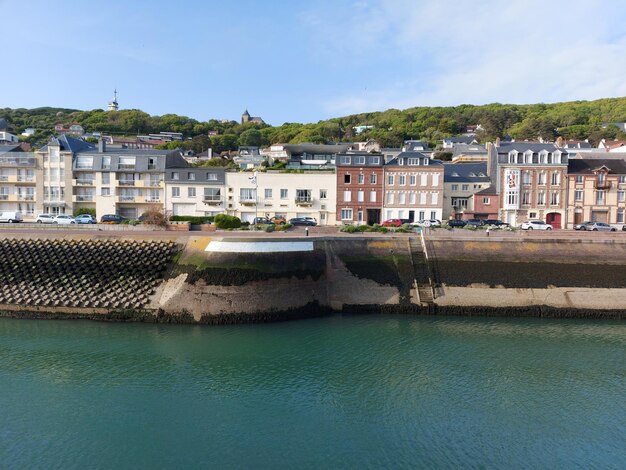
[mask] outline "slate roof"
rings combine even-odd
[[[59,145],[62,151],[70,151],[74,153],[91,149],[95,149],[95,146],[89,143],[82,140],[70,137],[65,134],[61,134],[59,137],[52,136],[47,144],[39,150],[43,151],[47,151],[49,145]]]
[[[483,145],[475,144],[471,145],[465,144],[458,144],[453,146],[453,158],[460,155],[487,155],[487,148]]]
[[[444,139],[442,140],[455,144],[471,144],[476,141],[476,137],[474,136],[453,136]]]
[[[409,166],[438,166],[442,165],[442,161],[433,159],[423,153],[414,151],[405,151],[394,157],[387,162],[384,166],[402,166],[404,167]],[[420,158],[420,165],[409,165],[405,161],[403,165],[399,165],[399,160],[402,159],[406,160],[406,159],[410,158]],[[428,159],[428,164],[424,165],[422,163],[424,159]]]
[[[0,153],[15,152],[22,152],[23,150],[20,144],[0,144]]]
[[[568,174],[593,174],[593,170],[599,169],[603,166],[609,168],[609,174],[626,175],[626,160],[622,159],[597,159],[571,159],[568,163]]]
[[[284,150],[288,152],[291,155],[298,155],[306,153],[309,154],[330,154],[343,153],[347,151],[352,147],[348,144],[318,144],[306,143],[304,144],[288,144],[284,146]]]
[[[522,142],[503,142],[498,149],[498,153],[504,153],[508,154],[510,151],[515,150],[522,153],[530,149],[533,153],[537,153],[543,150],[550,152],[557,150],[564,152],[566,152],[566,149],[561,149],[556,147],[554,143],[523,142]]]
[[[487,175],[487,162],[479,162],[475,163],[444,163],[444,183],[484,182],[490,182],[490,178]]]

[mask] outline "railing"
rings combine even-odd
[[[203,198],[203,202],[207,204],[217,205],[222,203],[222,197],[220,196],[204,196]]]
[[[93,186],[94,184],[94,180],[92,179],[77,179],[76,182],[77,185],[86,185]]]
[[[0,182],[7,182],[9,179],[8,175],[0,175]]]
[[[257,203],[257,200],[254,198],[240,198],[239,201],[240,204],[249,205],[253,205]]]
[[[18,194],[18,200],[21,201],[34,201],[34,194]]]
[[[611,181],[595,181],[594,185],[595,189],[600,189],[605,190],[610,189],[612,185]]]
[[[93,202],[94,198],[94,196],[92,195],[75,195],[76,202]]]
[[[296,205],[305,206],[311,206],[312,204],[312,199],[309,197],[296,197],[295,199],[295,203]]]
[[[162,182],[162,180],[148,180],[150,181],[146,181],[145,184],[148,187],[160,187]]]
[[[135,200],[135,196],[132,196],[123,195],[119,196],[119,201],[122,202],[134,202]]]
[[[160,197],[149,196],[145,198],[145,202],[150,203],[160,203],[161,201]]]
[[[121,186],[135,186],[135,180],[118,180],[118,184]]]
[[[9,195],[7,194],[0,194],[0,200],[7,200],[9,199]]]
[[[135,164],[119,164],[118,167],[119,170],[135,170]]]

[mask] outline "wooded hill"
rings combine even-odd
[[[569,139],[589,139],[595,146],[601,138],[626,139],[626,135],[614,126],[603,127],[604,123],[626,122],[626,97],[594,100],[543,104],[517,105],[512,104],[464,105],[449,107],[416,107],[403,110],[391,109],[381,112],[363,113],[306,124],[286,123],[280,126],[247,123],[242,125],[234,121],[224,122],[213,119],[205,122],[173,114],[151,116],[139,110],[122,110],[115,112],[99,110],[84,111],[58,108],[12,109],[0,109],[0,116],[8,119],[14,132],[19,134],[27,127],[35,127],[39,132],[29,139],[33,143],[45,142],[57,123],[68,125],[74,122],[81,124],[87,132],[98,132],[119,135],[133,135],[155,133],[162,131],[180,132],[194,140],[183,144],[195,150],[205,149],[209,145],[217,152],[236,149],[241,145],[257,145],[264,146],[274,143],[286,143],[378,140],[383,147],[400,147],[405,139],[418,139],[429,141],[434,148],[444,137],[463,133],[468,125],[480,124],[484,130],[478,134],[482,142],[506,136],[520,140],[541,138],[551,140],[559,136]],[[356,136],[352,128],[359,125],[375,126]],[[210,131],[219,133],[207,137]]]

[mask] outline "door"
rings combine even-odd
[[[367,223],[368,225],[379,224],[380,222],[380,218],[381,210],[379,209],[367,209]]]
[[[574,223],[575,225],[580,224],[584,221],[582,219],[583,215],[582,211],[576,210],[574,213]]]
[[[415,217],[415,210],[409,210],[408,213],[409,216],[408,217],[412,222],[416,222]]]
[[[546,216],[546,223],[550,225],[555,229],[560,229],[561,227],[561,214],[559,213],[548,213]]]

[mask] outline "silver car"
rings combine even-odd
[[[600,222],[587,222],[587,223],[582,226],[581,226],[580,230],[595,231],[616,231],[616,228],[606,223]]]

